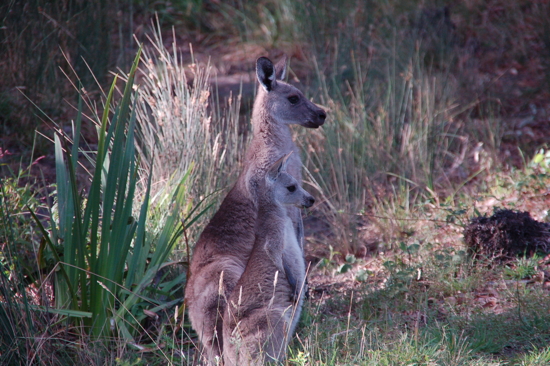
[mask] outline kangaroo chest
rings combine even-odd
[[[294,225],[291,219],[287,216],[285,220],[284,231],[284,248],[283,255],[285,258],[285,262],[289,265],[292,272],[297,281],[301,283],[305,278],[305,265],[303,257],[303,253],[300,245],[298,242]]]

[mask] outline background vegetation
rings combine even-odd
[[[550,361],[549,262],[544,253],[526,253],[523,257],[503,262],[490,258],[471,258],[461,234],[471,218],[503,207],[527,211],[540,222],[548,219],[549,154],[550,6],[547,1],[349,1],[146,1],[7,1],[0,5],[0,269],[0,364],[61,365],[80,363],[96,365],[197,364],[200,356],[182,304],[187,266],[195,240],[236,177],[250,133],[249,118],[255,87],[254,60],[264,54],[276,59],[286,52],[291,58],[289,80],[329,112],[328,122],[319,130],[295,129],[295,138],[302,148],[307,189],[321,201],[306,217],[311,290],[297,335],[290,347],[288,365],[547,365]]]

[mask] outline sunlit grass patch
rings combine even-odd
[[[241,94],[231,95],[228,100],[221,100],[211,79],[211,66],[197,63],[185,65],[174,38],[171,52],[165,47],[159,23],[152,27],[153,33],[144,51],[140,68],[140,84],[136,93],[137,148],[140,154],[144,175],[152,171],[152,206],[154,210],[162,211],[166,210],[169,199],[182,179],[187,175],[185,191],[180,191],[182,201],[188,204],[183,210],[189,210],[204,199],[216,203],[221,201],[223,194],[232,184],[240,167],[246,144],[246,134],[239,129]],[[198,224],[190,228],[188,239],[195,240],[204,224],[202,217]],[[144,185],[142,178],[142,193]]]
[[[371,282],[348,282],[348,289],[338,291],[336,286],[314,297],[308,305],[296,339],[291,347],[291,353],[298,364],[305,361],[327,365],[367,364],[478,365],[535,364],[546,357],[546,346],[550,336],[548,305],[550,294],[540,283],[508,279],[506,267],[496,262],[473,261],[461,247],[435,250],[425,247],[412,253],[406,261],[410,249],[403,245],[404,250],[391,260],[384,262],[387,280],[381,286]],[[363,266],[360,259],[354,266]]]

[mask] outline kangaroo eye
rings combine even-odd
[[[300,98],[297,96],[293,95],[293,96],[288,97],[288,101],[292,104],[296,104],[298,103]]]
[[[292,193],[292,192],[296,191],[296,185],[290,185],[292,186],[288,186],[287,189],[288,191]]]

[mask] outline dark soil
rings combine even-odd
[[[545,223],[534,220],[528,212],[524,212],[505,209],[499,209],[490,217],[477,217],[471,220],[470,224],[465,228],[464,233],[465,243],[474,255],[503,260],[505,260],[524,255],[531,256],[536,253],[548,253],[550,250],[550,224]]]

